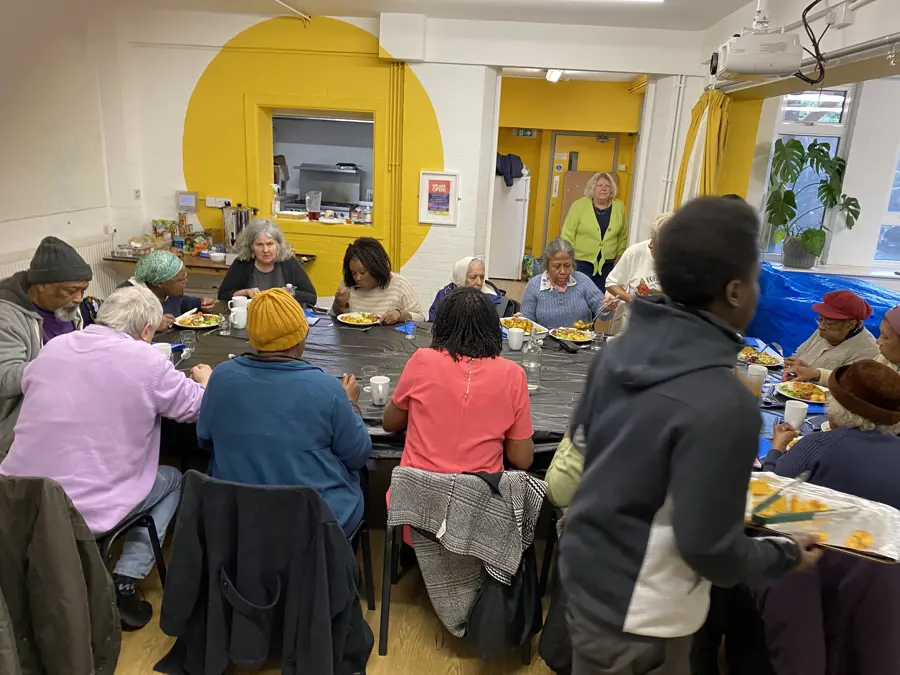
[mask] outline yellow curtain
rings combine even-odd
[[[676,185],[674,204],[676,210],[683,203],[688,169],[704,113],[708,114],[702,148],[702,159],[699,189],[699,196],[718,194],[717,186],[725,148],[728,126],[728,109],[732,100],[717,90],[710,90],[702,95],[692,111],[692,117],[686,140]]]
[[[690,162],[691,155],[698,136],[699,128],[708,104],[709,93],[705,92],[700,98],[698,102],[693,108],[691,118],[691,123],[687,133],[677,180],[676,185],[674,201],[674,209],[679,208],[683,199],[687,177],[687,173]]]
[[[718,184],[722,162],[725,152],[725,145],[729,122],[728,110],[731,104],[732,100],[717,90],[709,90],[708,95],[708,115],[703,160],[700,179],[700,196],[718,195]]]

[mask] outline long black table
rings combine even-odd
[[[418,324],[412,340],[393,327],[379,326],[363,329],[343,325],[328,317],[320,317],[307,338],[304,360],[335,376],[347,373],[357,376],[361,388],[368,384],[362,370],[365,366],[377,368],[377,374],[390,377],[392,392],[408,360],[417,349],[428,347],[431,341],[431,324]],[[548,336],[543,343],[541,387],[530,394],[535,446],[535,460],[532,470],[542,472],[548,467],[554,450],[565,432],[574,406],[583,390],[589,365],[596,352],[584,348],[573,354],[560,350],[557,342]],[[399,461],[404,443],[403,434],[388,434],[380,427],[384,408],[373,405],[370,392],[361,391],[359,405],[373,441],[373,453],[369,466],[371,475],[367,516],[371,525],[381,527],[384,520],[384,494],[390,482],[390,472]],[[196,331],[197,346],[190,359],[182,361],[176,366],[184,372],[201,362],[214,367],[228,359],[230,354],[253,353],[245,331],[232,328],[231,335],[222,337],[217,330]],[[164,420],[163,433],[163,450],[170,458],[177,454],[183,467],[189,465],[191,454],[196,459],[195,466],[206,461],[197,447],[194,425],[180,424]],[[181,330],[177,328],[156,336],[156,341],[179,342]],[[521,363],[521,352],[509,351],[505,341],[502,357]]]

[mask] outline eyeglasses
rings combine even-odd
[[[848,320],[834,319],[827,318],[819,315],[818,320],[818,324],[821,328],[828,329],[837,328],[841,327],[848,322]]]

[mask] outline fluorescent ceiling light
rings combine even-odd
[[[554,83],[558,82],[563,75],[565,71],[558,69],[549,69],[546,74],[546,78],[549,82]]]

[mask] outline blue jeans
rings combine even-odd
[[[154,483],[149,494],[130,512],[129,517],[139,512],[148,510],[154,521],[160,543],[164,541],[167,528],[177,508],[180,498],[182,475],[177,469],[167,466],[160,466]],[[137,579],[144,579],[152,570],[155,560],[149,536],[145,528],[134,528],[126,534],[122,553],[115,567],[115,574]]]

